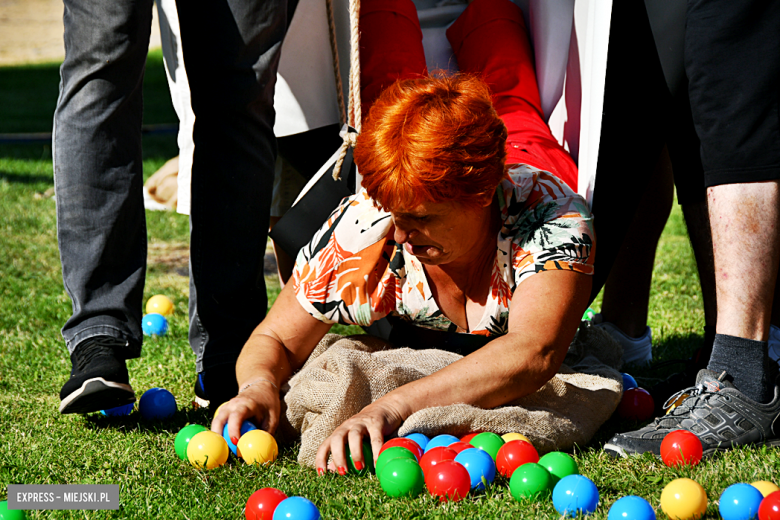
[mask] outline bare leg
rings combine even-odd
[[[668,154],[665,147],[659,158],[646,190],[643,194],[634,218],[622,244],[621,249],[609,275],[605,286],[601,313],[604,321],[610,322],[631,337],[638,337],[644,334],[647,325],[648,307],[654,261],[657,245],[671,210],[673,199],[673,177]]]
[[[780,218],[780,181],[761,182],[713,186],[708,189],[708,201],[713,243],[717,305],[717,333],[759,341],[767,341],[780,256],[780,236],[777,231]]]
[[[682,208],[697,266],[702,294],[705,322],[705,326],[715,326],[717,315],[717,303],[715,285],[715,277],[712,240],[707,204],[706,200],[700,202],[685,204]]]

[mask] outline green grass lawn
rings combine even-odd
[[[117,511],[29,511],[29,518],[139,518],[239,519],[249,494],[268,485],[312,500],[326,518],[559,518],[550,501],[518,503],[510,497],[506,480],[500,479],[487,491],[457,503],[441,504],[424,494],[415,499],[391,499],[383,493],[376,478],[316,476],[315,471],[297,466],[295,443],[283,449],[276,463],[261,468],[234,461],[204,473],[179,460],[174,453],[174,435],[186,423],[209,424],[207,411],[193,408],[194,357],[187,343],[187,280],[181,253],[188,243],[188,217],[169,212],[147,212],[150,258],[145,298],[160,292],[172,297],[176,306],[169,335],[145,342],[143,356],[129,362],[131,382],[139,395],[150,387],[165,387],[175,394],[180,409],[171,421],[146,423],[137,413],[117,420],[98,416],[60,416],[58,393],[69,374],[70,364],[59,330],[70,314],[70,303],[62,284],[56,238],[55,202],[43,194],[53,187],[51,153],[49,144],[0,145],[0,500],[6,500],[6,484],[120,484],[121,508]],[[717,498],[730,483],[780,479],[780,462],[777,450],[741,449],[718,455],[695,468],[669,469],[650,457],[615,461],[602,454],[601,446],[614,432],[635,428],[638,424],[612,419],[589,445],[574,450],[582,473],[593,480],[601,492],[601,505],[592,518],[605,519],[610,505],[625,494],[645,496],[663,518],[659,503],[663,486],[676,477],[691,477],[703,485],[709,497],[708,518],[717,518]],[[675,208],[663,236],[656,261],[649,324],[654,330],[656,360],[687,356],[700,344],[704,319],[695,266],[679,208]],[[50,131],[58,84],[58,64],[0,68],[0,133]],[[145,87],[147,123],[176,123],[169,101],[160,52],[150,55]],[[175,135],[145,137],[144,169],[147,176],[177,153]],[[636,374],[646,385],[661,374],[646,370]],[[269,297],[276,296],[279,287],[269,278]]]

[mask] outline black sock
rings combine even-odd
[[[751,340],[722,334],[716,334],[710,359],[707,369],[718,373],[725,371],[732,377],[734,386],[749,398],[759,403],[766,403],[772,400],[774,393],[774,382],[771,378],[768,354],[768,342]]]

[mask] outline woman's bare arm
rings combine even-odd
[[[221,434],[225,423],[229,423],[228,434],[237,439],[240,435],[240,427],[244,420],[254,419],[261,428],[273,433],[278,425],[280,409],[280,398],[279,389],[306,360],[318,343],[331,327],[309,315],[297,301],[292,284],[286,284],[264,321],[255,329],[243,348],[236,365],[237,378],[240,394],[224,405],[212,421],[211,430]]]
[[[384,396],[344,423],[321,446],[316,459],[318,470],[324,470],[330,452],[337,469],[346,467],[344,444],[347,440],[352,451],[359,460],[361,438],[366,435],[370,436],[374,454],[378,454],[385,436],[398,428],[405,419],[418,410],[429,407],[463,403],[485,408],[494,408],[536,391],[558,371],[576,331],[588,302],[592,283],[590,276],[571,271],[545,271],[532,276],[518,286],[513,296],[510,310],[508,334],[494,340],[475,352],[429,376],[403,386]]]

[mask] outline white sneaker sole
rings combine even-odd
[[[101,377],[87,380],[78,388],[61,401],[59,412],[63,414],[74,413],[90,413],[112,408],[135,402],[136,398],[131,385],[108,381]]]

